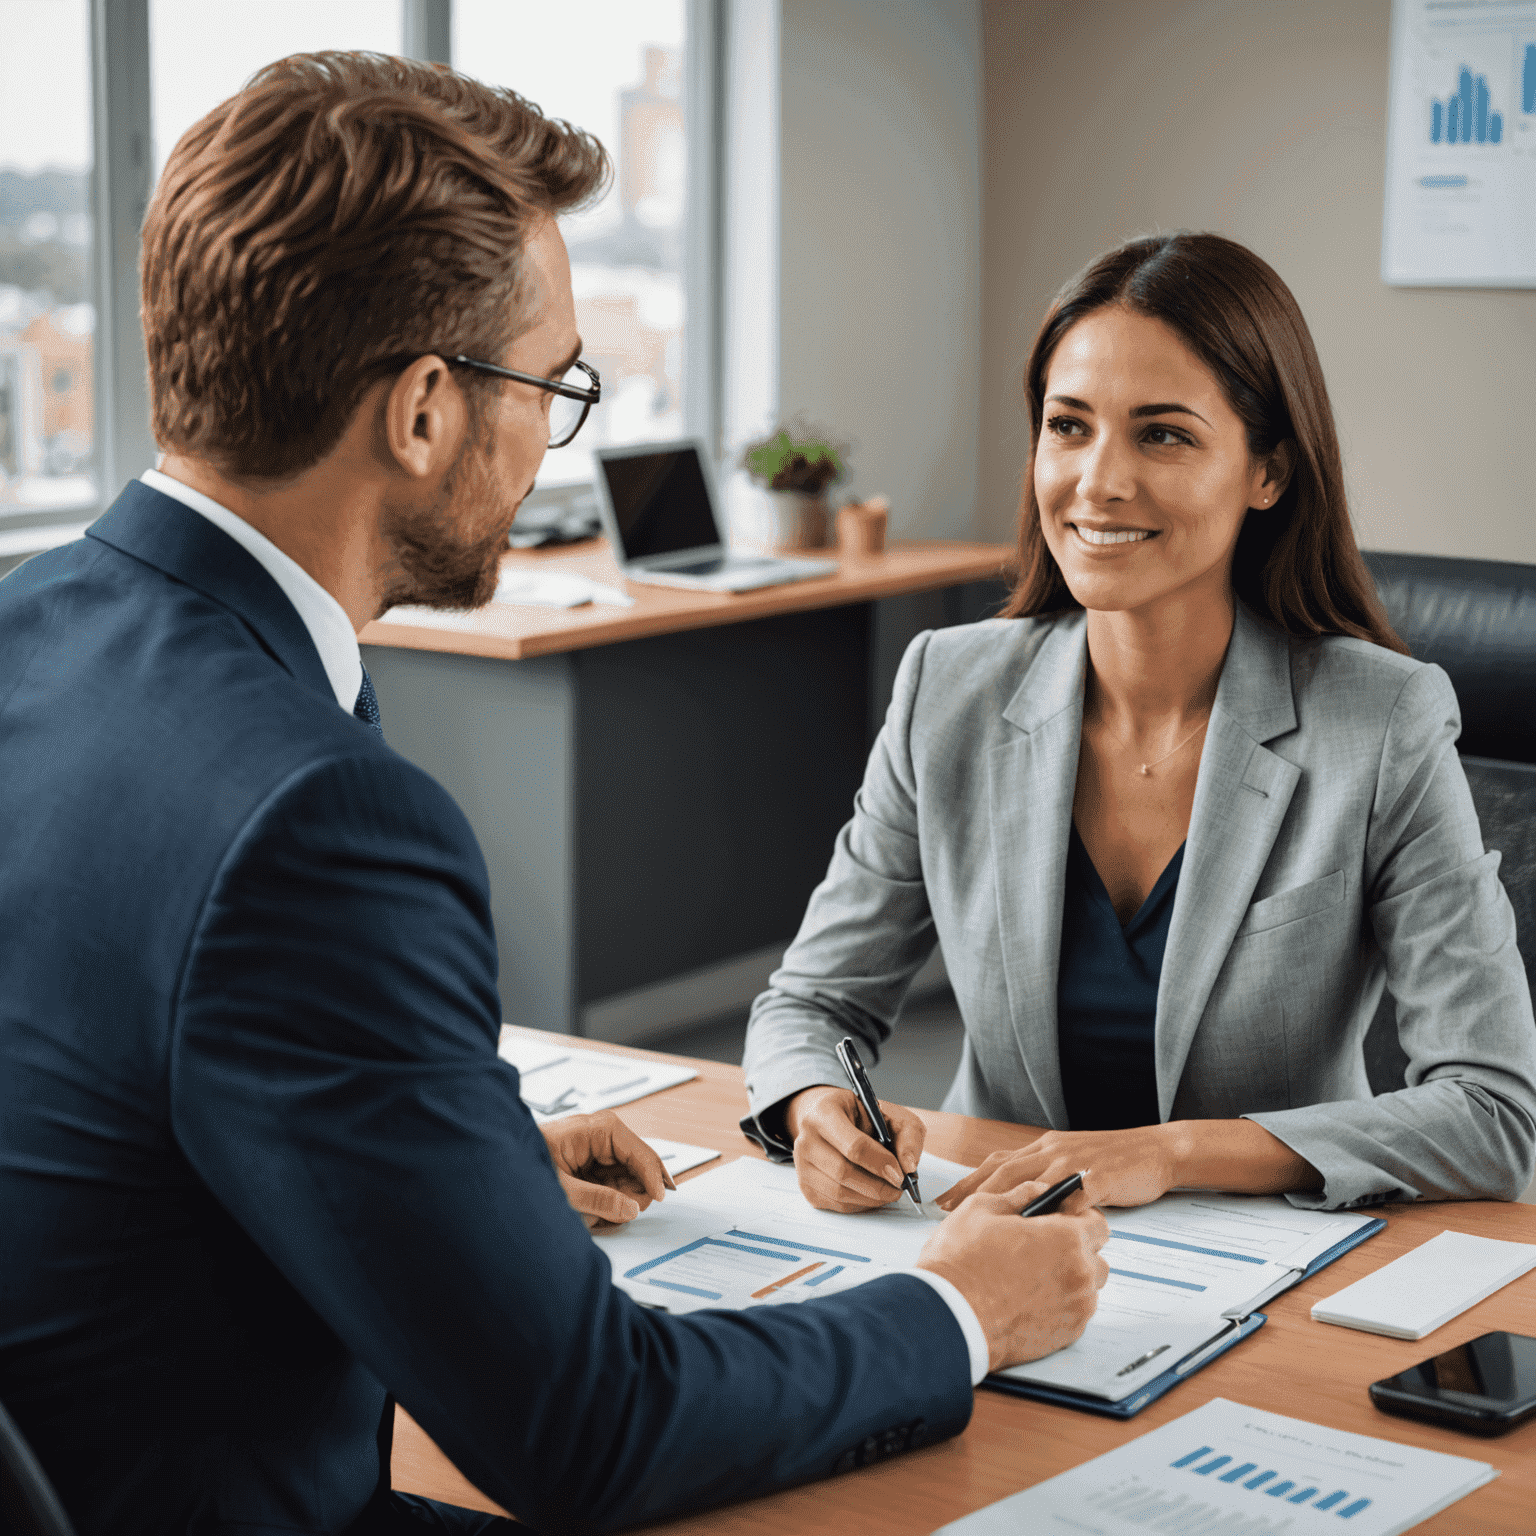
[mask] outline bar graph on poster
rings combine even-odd
[[[1387,284],[1413,286],[1536,287],[1536,0],[1394,0],[1382,268]]]

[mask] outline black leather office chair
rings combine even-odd
[[[1515,910],[1518,945],[1532,986],[1536,990],[1536,565],[1369,552],[1365,556],[1394,627],[1417,659],[1438,664],[1447,672],[1459,698],[1463,727],[1459,748],[1487,847],[1501,852],[1500,874]],[[1406,1058],[1398,1043],[1390,996],[1385,996],[1365,1042],[1366,1065],[1373,1090],[1380,1093],[1403,1087]]]
[[[74,1536],[74,1530],[51,1484],[10,1415],[0,1405],[0,1531],[9,1536]]]

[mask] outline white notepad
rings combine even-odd
[[[1498,1240],[1447,1230],[1359,1281],[1314,1304],[1310,1313],[1314,1320],[1403,1339],[1418,1340],[1536,1267],[1536,1245]]]

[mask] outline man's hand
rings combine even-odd
[[[927,1240],[917,1264],[955,1283],[972,1307],[988,1339],[991,1371],[1043,1357],[1069,1344],[1080,1336],[1092,1316],[1109,1270],[1099,1251],[1110,1236],[1106,1221],[1081,1192],[1067,1199],[1060,1213],[1023,1220],[1018,1212],[1049,1186],[1029,1181],[1003,1192],[971,1195]]]
[[[853,1092],[821,1084],[796,1094],[787,1107],[786,1126],[794,1142],[794,1160],[802,1193],[812,1206],[844,1214],[877,1208],[901,1197],[902,1174],[915,1172],[925,1139],[925,1126],[914,1110],[879,1101],[896,1143],[895,1158],[874,1139]]]
[[[659,1156],[611,1110],[594,1114],[570,1116],[549,1122],[540,1127],[567,1199],[590,1228],[604,1222],[618,1224],[632,1220],[654,1200],[662,1199],[668,1181]]]

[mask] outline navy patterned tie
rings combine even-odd
[[[353,711],[355,716],[382,734],[381,716],[375,692],[368,671],[363,667],[361,685]]]

